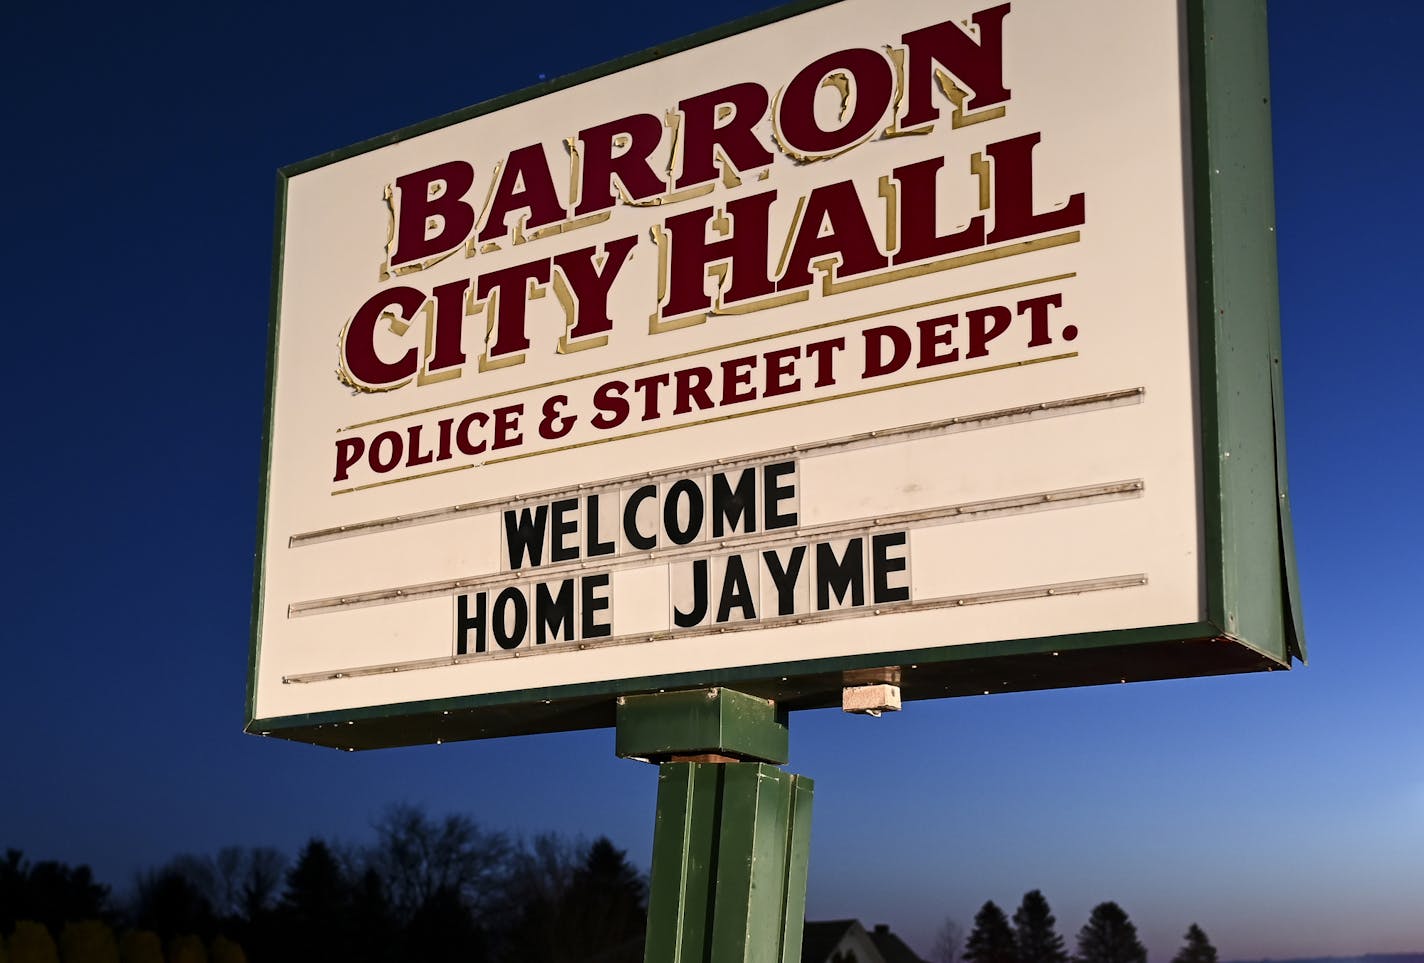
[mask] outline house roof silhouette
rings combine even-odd
[[[878,925],[871,931],[867,931],[855,918],[829,921],[807,922],[803,930],[802,963],[926,963],[883,923]]]

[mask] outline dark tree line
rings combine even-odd
[[[86,866],[71,867],[54,861],[30,863],[12,849],[0,861],[0,963],[303,963],[325,959],[369,963],[639,963],[648,904],[646,881],[606,837],[585,845],[546,835],[523,843],[483,829],[463,814],[436,819],[415,807],[397,805],[380,816],[371,846],[341,847],[315,837],[291,860],[275,849],[228,847],[211,856],[181,856],[138,877],[131,899],[117,902]],[[1045,896],[1033,889],[1010,917],[991,900],[978,911],[967,939],[955,922],[946,920],[935,950],[936,963],[1145,963],[1148,956],[1127,913],[1115,902],[1099,903],[1077,934],[1075,953],[1069,953]],[[1217,950],[1194,922],[1172,963],[1217,963]]]
[[[960,947],[959,927],[952,920],[945,923],[935,950],[936,963],[1059,963],[1147,963],[1147,952],[1126,912],[1115,902],[1098,903],[1077,935],[1076,953],[1069,954],[1045,896],[1037,889],[1025,894],[1011,920],[995,902],[987,901],[976,914],[971,932]],[[1202,929],[1193,922],[1186,933],[1184,943],[1172,963],[1217,963],[1217,952]]]
[[[434,819],[418,808],[400,805],[385,812],[376,824],[376,841],[367,847],[342,847],[314,837],[292,860],[271,848],[226,848],[211,856],[183,856],[137,877],[131,899],[116,903],[107,887],[95,883],[89,869],[49,862],[30,864],[12,850],[0,864],[0,961],[38,960],[71,963],[299,963],[327,959],[364,963],[513,963],[619,963],[641,961],[647,898],[646,881],[607,838],[583,845],[548,835],[523,843],[483,829],[463,814]]]

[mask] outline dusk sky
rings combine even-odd
[[[382,808],[405,800],[515,834],[607,835],[645,870],[651,849],[656,769],[614,757],[612,730],[348,754],[242,733],[263,422],[274,175],[279,167],[766,8],[754,0],[699,6],[628,0],[602,12],[573,3],[395,7],[362,1],[277,4],[10,5],[3,73],[9,93],[5,256],[20,272],[9,285],[12,400],[5,475],[11,603],[0,640],[0,849],[88,865],[122,894],[140,869],[233,843],[295,850],[311,835],[362,843]],[[1155,963],[1168,961],[1190,922],[1202,925],[1226,959],[1424,951],[1424,640],[1415,608],[1424,582],[1419,359],[1424,351],[1417,224],[1424,220],[1418,50],[1424,7],[1402,1],[1356,4],[1279,0],[1271,6],[1271,64],[1289,465],[1310,663],[1297,671],[924,702],[878,720],[819,710],[791,718],[791,770],[817,780],[807,918],[888,923],[924,955],[946,915],[967,927],[986,898],[1012,910],[1027,889],[1043,889],[1070,944],[1095,903],[1115,899],[1131,914]]]

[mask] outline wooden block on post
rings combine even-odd
[[[902,708],[900,687],[896,685],[884,684],[849,686],[843,688],[843,710],[850,713],[864,714],[878,716],[885,711],[898,711]]]

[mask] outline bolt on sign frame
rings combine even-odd
[[[278,178],[266,428],[246,729],[349,750],[613,725],[619,696],[725,686],[789,709],[837,705],[846,684],[893,681],[907,700],[1287,668],[1305,655],[1286,490],[1264,0],[1057,0],[813,1],[786,6],[282,169]]]

